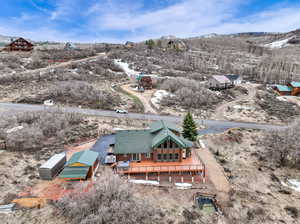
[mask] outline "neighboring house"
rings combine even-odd
[[[9,51],[32,51],[34,46],[33,44],[23,38],[19,38],[15,40],[12,40],[12,42],[4,48],[4,50]]]
[[[136,79],[137,79],[138,83],[138,87],[139,89],[143,88],[144,90],[148,90],[153,88],[153,81],[151,76],[143,74],[139,74]]]
[[[135,47],[134,46],[134,42],[127,41],[125,44],[126,47],[129,48]]]
[[[285,85],[274,85],[274,89],[277,93],[278,92],[279,95],[284,96],[292,95],[293,88],[289,86]]]
[[[291,95],[295,96],[299,95],[300,91],[300,82],[297,82],[293,81],[289,83],[288,82],[288,86],[292,88],[292,91]]]
[[[88,150],[83,151],[79,152],[73,154],[72,156],[66,164],[62,172],[60,173],[59,177],[63,179],[72,180],[85,180],[92,177],[94,174],[99,164],[99,157],[98,159],[99,154],[96,152]]]
[[[176,39],[172,39],[174,40],[169,40],[167,45],[169,49],[170,48],[178,50],[182,50],[182,51],[187,49],[186,45],[185,44],[182,40]]]
[[[116,133],[115,144],[113,151],[116,156],[116,160],[117,162],[114,167],[118,173],[132,176],[136,179],[147,179],[162,181],[160,180],[183,182],[202,182],[205,175],[205,168],[204,166],[193,150],[193,143],[190,141],[182,137],[180,129],[175,124],[164,121],[158,121],[151,124],[149,129],[135,130],[121,130]]]
[[[68,42],[67,42],[64,47],[65,50],[75,50],[77,48],[75,44]]]
[[[233,74],[229,74],[224,76],[228,79],[229,79],[232,85],[237,85],[241,84],[243,80],[241,76]]]
[[[207,84],[208,88],[215,89],[225,89],[231,87],[232,87],[233,84],[232,84],[231,80],[226,77],[227,76],[221,75],[214,75],[208,80],[206,86]]]

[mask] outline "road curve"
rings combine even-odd
[[[164,120],[174,122],[180,122],[184,119],[179,116],[170,116],[150,114],[141,114],[137,113],[121,114],[116,113],[113,111],[104,110],[86,109],[74,107],[70,107],[52,106],[52,107],[41,105],[22,104],[6,103],[0,103],[0,109],[3,109],[17,111],[33,111],[54,110],[60,110],[65,112],[69,112],[78,113],[85,115],[94,116],[124,118],[137,119],[154,121],[157,120]],[[209,127],[213,127],[216,129],[222,129],[224,130],[232,128],[245,128],[252,129],[269,130],[273,130],[283,128],[283,126],[278,126],[266,124],[251,123],[241,122],[225,121],[213,120],[202,120],[196,119],[196,122],[201,125],[204,125]]]

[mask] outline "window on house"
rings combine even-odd
[[[146,153],[146,158],[151,158],[151,153]]]
[[[175,160],[178,160],[179,158],[179,154],[178,153],[174,154],[175,156]]]
[[[158,154],[157,157],[158,161],[161,161],[162,159],[162,154]]]
[[[168,148],[168,144],[166,140],[164,143],[164,148]]]
[[[163,154],[163,159],[164,161],[168,160],[168,154]]]
[[[135,161],[140,161],[140,154],[132,154],[132,160]]]
[[[172,162],[173,158],[173,154],[169,154],[169,160],[171,160]]]
[[[173,148],[173,142],[171,140],[169,143],[169,148]]]

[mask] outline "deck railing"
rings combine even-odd
[[[164,172],[162,173],[177,172],[195,172],[204,171],[205,168],[204,165],[200,164],[198,165],[170,165],[150,166],[140,166],[125,168],[117,168],[117,173],[123,174],[138,173],[155,173],[160,172],[158,173]]]

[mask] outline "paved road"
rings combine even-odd
[[[176,116],[168,116],[149,114],[140,114],[136,113],[122,114],[118,114],[113,111],[101,110],[88,109],[84,109],[73,107],[49,107],[42,105],[17,104],[9,103],[0,103],[0,110],[26,111],[41,111],[46,109],[51,110],[56,110],[58,109],[67,112],[71,112],[78,113],[91,116],[102,116],[107,117],[126,118],[148,120],[152,121],[159,120],[164,120],[174,122],[181,122],[183,118]],[[249,123],[214,120],[197,120],[196,118],[196,122],[201,125],[205,125],[214,129],[219,130],[225,130],[231,128],[245,128],[267,130],[272,130],[282,128],[282,126],[277,126],[266,124]]]

